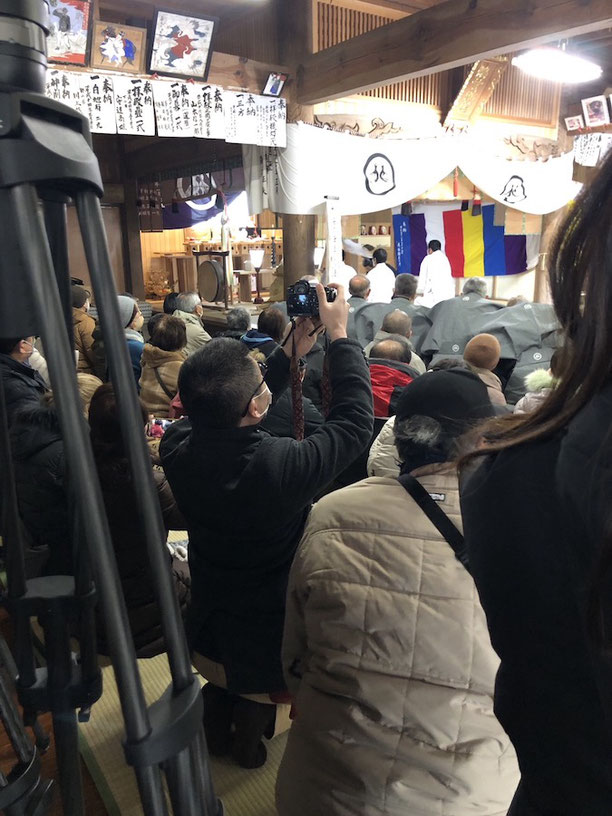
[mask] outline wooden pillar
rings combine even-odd
[[[296,0],[290,3],[283,0],[279,5],[279,41],[281,45],[281,59],[291,66],[292,76],[287,88],[288,122],[302,122],[314,123],[314,111],[312,106],[302,106],[297,103],[297,82],[301,67],[301,59],[313,51],[313,0]],[[314,274],[314,251],[316,236],[316,215],[292,215],[284,214],[283,219],[283,262],[285,287],[305,276]]]
[[[543,216],[541,241],[539,257],[535,272],[534,297],[534,302],[551,303],[551,297],[548,280],[548,258],[549,250],[555,235],[558,227],[566,212],[567,208],[565,207],[561,209]]]
[[[144,299],[145,291],[140,234],[140,227],[137,203],[138,197],[138,184],[137,179],[129,177],[127,170],[128,158],[125,153],[122,137],[118,137],[119,141],[121,172],[121,178],[123,185],[123,203],[121,209],[121,220],[123,239],[123,250],[126,275],[126,289],[139,299]]]

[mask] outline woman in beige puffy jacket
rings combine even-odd
[[[288,687],[295,696],[296,713],[277,780],[277,808],[282,816],[505,816],[520,776],[513,747],[493,713],[493,690],[498,661],[490,643],[486,622],[473,581],[448,544],[395,477],[370,478],[324,497],[313,509],[291,571],[288,593],[283,658]],[[456,454],[456,440],[472,420],[490,415],[491,407],[485,386],[472,372],[453,370],[426,374],[408,386],[400,399],[395,435],[402,472],[412,472],[460,529],[461,523],[456,468],[447,462]]]
[[[140,387],[140,396],[150,414],[156,417],[168,417],[172,399],[176,396],[178,389],[178,378],[180,369],[186,357],[185,350],[187,339],[185,324],[178,318],[164,315],[154,317],[149,323],[150,339],[144,346],[141,361],[142,371],[139,383]]]

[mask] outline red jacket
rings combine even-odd
[[[396,395],[416,377],[417,373],[406,364],[392,360],[375,359],[370,359],[370,374],[372,386],[374,405],[374,414],[376,418],[388,417],[396,413],[391,405],[392,399]]]

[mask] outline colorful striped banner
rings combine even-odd
[[[454,277],[471,277],[509,275],[524,272],[527,268],[528,248],[531,260],[538,250],[539,236],[506,235],[503,226],[496,226],[494,219],[495,205],[483,205],[481,214],[473,215],[471,209],[461,211],[460,204],[454,208],[441,210],[439,206],[433,205],[429,209],[423,206],[424,212],[408,216],[394,215],[393,221],[398,272],[409,272],[418,276],[421,262],[427,253],[427,242],[435,238],[441,241],[443,249],[449,260]]]

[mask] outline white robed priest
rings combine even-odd
[[[416,304],[430,308],[441,301],[449,299],[455,296],[455,282],[452,276],[451,267],[447,257],[442,251],[440,240],[429,240],[427,254],[421,263],[418,281]]]

